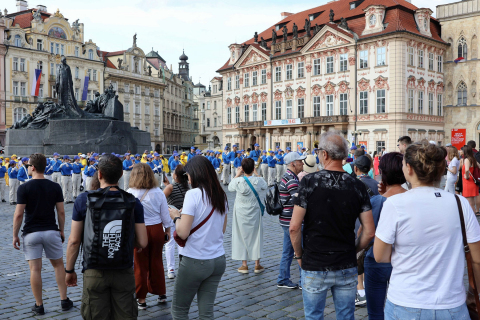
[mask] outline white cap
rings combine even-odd
[[[298,160],[302,160],[306,159],[306,156],[302,155],[299,155],[298,152],[290,152],[284,157],[284,161],[287,165],[294,161]]]
[[[87,155],[83,154],[81,155],[80,156],[80,157],[85,158],[87,157],[85,156]]]

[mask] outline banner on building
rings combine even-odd
[[[462,148],[466,143],[466,129],[462,128],[463,129],[452,129],[451,132],[451,144],[458,149]]]
[[[82,97],[82,101],[86,101],[87,99],[88,90],[89,78],[88,76],[85,76],[84,84],[83,89]]]
[[[298,119],[292,119],[274,120],[268,120],[264,121],[264,126],[275,126],[286,125],[299,124],[301,123],[300,118],[296,118]]]
[[[39,96],[40,83],[41,79],[42,71],[41,69],[35,69],[35,75],[32,82],[31,92],[31,96]]]
[[[368,150],[367,145],[368,144],[367,141],[359,141],[360,148],[362,146],[364,146],[365,150]]]

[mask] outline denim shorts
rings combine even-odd
[[[387,299],[385,306],[385,320],[409,319],[414,320],[429,320],[433,319],[438,320],[452,320],[450,319],[459,320],[469,320],[470,318],[466,304],[464,304],[458,307],[449,309],[426,309],[412,308],[396,305],[391,302]]]
[[[45,231],[40,231],[29,233],[23,236],[23,249],[26,261],[42,258],[43,251],[45,251],[45,255],[47,259],[55,260],[59,259],[63,257],[63,248],[61,236],[60,231],[56,230],[49,230]]]

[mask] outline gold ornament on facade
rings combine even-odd
[[[54,13],[54,17],[63,18],[65,17],[60,13],[59,9],[56,9],[58,10]]]

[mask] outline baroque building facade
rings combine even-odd
[[[431,9],[418,8],[404,0],[393,2],[350,1],[341,0],[295,14],[282,13],[282,20],[244,43],[229,45],[230,58],[218,71],[223,77],[223,143],[228,145],[239,144],[244,150],[258,142],[262,148],[306,147],[312,149],[317,142],[321,133],[330,130],[340,130],[349,141],[365,145],[371,151],[383,148],[395,151],[398,137],[408,135],[415,141],[426,138],[444,144],[443,89],[443,62],[447,43],[440,38],[440,24],[431,16]]]
[[[479,26],[480,18],[480,0],[468,0],[437,6],[436,14],[442,28],[442,39],[451,45],[446,52],[444,67],[445,71],[445,121],[446,141],[455,143],[452,134],[452,129],[465,130],[464,142],[473,140],[480,145],[480,109],[479,88],[477,88],[477,73],[480,74],[479,46],[478,39],[480,32]],[[463,58],[463,63],[455,63],[454,59]]]
[[[71,69],[75,95],[80,107],[86,106],[82,96],[85,89],[87,100],[93,99],[95,92],[103,92],[103,58],[99,56],[96,44],[90,40],[84,41],[84,24],[76,20],[71,24],[58,10],[52,14],[47,12],[46,6],[38,6],[30,10],[26,1],[17,1],[17,12],[8,14],[5,10],[5,15],[0,18],[4,23],[6,36],[5,44],[7,48],[5,68],[6,90],[6,112],[1,114],[3,123],[8,127],[28,114],[32,113],[38,103],[43,101],[50,100],[56,101],[55,83],[57,66],[61,63],[61,56],[65,56]],[[41,74],[38,97],[32,94],[32,84],[35,78],[35,70],[41,70]],[[84,84],[86,75],[89,79],[87,89]]]
[[[200,113],[199,128],[199,132],[194,145],[202,150],[207,149],[214,150],[221,149],[222,145],[222,125],[223,81],[222,77],[214,77],[210,82],[208,91],[206,91],[206,87],[198,82],[194,89],[194,98],[198,103]]]
[[[1,17],[2,13],[0,10],[0,142],[1,146],[5,146],[5,142],[6,128],[5,123],[6,109],[6,105],[5,80],[6,82],[5,75],[5,68],[6,64],[5,60],[6,50],[6,46],[4,45],[5,39],[5,26],[4,21]]]

